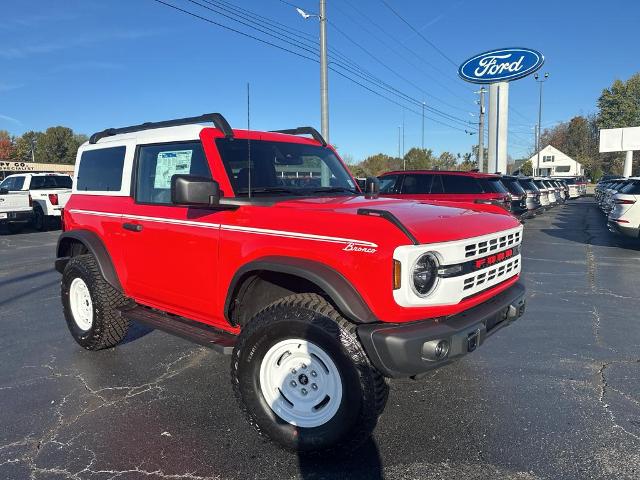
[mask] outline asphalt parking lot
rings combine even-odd
[[[389,401],[372,440],[350,458],[301,459],[258,437],[241,416],[229,383],[229,358],[158,331],[135,326],[124,344],[114,349],[95,353],[82,350],[68,334],[59,301],[59,274],[52,269],[57,232],[0,233],[0,479],[170,479],[471,478],[476,479],[640,478],[640,244],[615,237],[606,230],[604,219],[589,197],[566,204],[526,223],[523,276],[529,288],[528,313],[514,325],[498,333],[478,351],[420,381],[406,380],[392,382]]]

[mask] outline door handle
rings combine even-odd
[[[140,224],[129,223],[125,223],[121,226],[125,229],[134,232],[139,232],[143,230],[143,226]]]

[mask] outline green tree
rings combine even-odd
[[[29,131],[26,132],[15,140],[14,160],[22,162],[32,162],[32,149],[34,149],[34,154],[42,134],[41,132]]]
[[[527,160],[521,165],[520,169],[520,173],[524,175],[529,176],[533,175],[533,168],[531,160]]]
[[[43,163],[55,163],[74,164],[77,150],[81,143],[86,140],[86,136],[82,135],[77,135],[68,127],[57,126],[48,128],[39,138],[36,149],[36,161]]]
[[[472,153],[469,152],[462,155],[462,162],[458,165],[458,169],[462,171],[469,171],[477,168],[477,161],[473,157]],[[476,149],[477,151],[477,146]]]
[[[444,151],[440,156],[435,159],[434,163],[433,168],[440,170],[454,170],[457,165],[456,156],[450,152]]]
[[[359,166],[366,175],[362,176],[376,176],[387,171],[400,168],[400,160],[382,153],[379,153],[368,157],[359,164]]]
[[[424,149],[413,147],[405,154],[404,159],[407,170],[421,170],[433,168],[435,158],[431,149]]]

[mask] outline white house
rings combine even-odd
[[[534,154],[530,159],[533,169],[535,175],[544,176],[563,177],[561,176],[569,177],[580,176],[584,175],[584,168],[581,164],[551,145],[548,145],[539,152],[539,166],[538,163],[538,153]]]

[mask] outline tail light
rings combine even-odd
[[[30,208],[31,207],[33,206],[33,202],[31,194],[29,194],[28,199],[28,203]]]
[[[59,201],[58,196],[57,194],[49,194],[48,196],[49,200],[52,205],[58,205]]]
[[[635,200],[625,199],[615,199],[615,204],[626,205],[631,205],[635,203]]]

